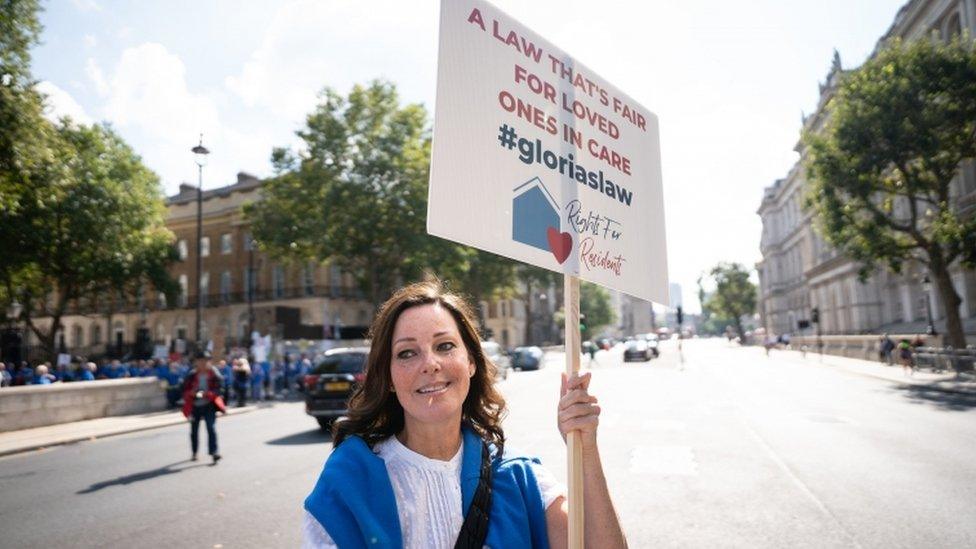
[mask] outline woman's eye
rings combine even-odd
[[[444,342],[438,345],[438,349],[441,351],[448,351],[452,350],[457,347],[456,346],[453,342]]]
[[[403,360],[409,359],[410,358],[414,356],[414,351],[410,350],[404,350],[397,353],[397,358]]]

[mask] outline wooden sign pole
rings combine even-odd
[[[584,513],[582,467],[582,452],[580,432],[571,432],[567,437],[568,465],[568,545],[569,549],[582,549],[584,545]],[[581,348],[580,317],[580,281],[578,277],[564,274],[564,293],[566,374],[571,377],[579,372]]]

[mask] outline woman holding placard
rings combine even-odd
[[[334,425],[335,446],[313,491],[305,501],[304,546],[309,547],[565,547],[567,543],[567,504],[564,490],[538,460],[504,453],[505,438],[501,425],[506,403],[493,386],[495,366],[483,355],[469,306],[458,296],[444,292],[437,282],[422,282],[399,290],[382,306],[371,328],[372,346],[367,362],[365,380],[349,402],[350,415]],[[562,435],[579,430],[582,439],[586,543],[591,546],[622,547],[626,544],[610,499],[597,446],[598,405],[588,391],[590,374],[563,379],[557,424]]]

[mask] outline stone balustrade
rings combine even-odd
[[[102,417],[144,413],[163,410],[166,406],[165,392],[157,378],[136,378],[130,379],[104,380],[0,388],[0,432],[17,430]]]

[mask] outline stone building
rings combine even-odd
[[[907,265],[900,276],[880,269],[863,283],[858,280],[858,265],[824,242],[814,229],[811,215],[801,208],[807,181],[803,166],[807,152],[799,142],[795,148],[801,157],[785,177],[766,188],[758,212],[763,224],[760,246],[763,258],[757,265],[760,282],[760,310],[763,326],[774,333],[811,333],[812,329],[799,330],[800,321],[809,321],[813,307],[819,308],[822,332],[826,334],[857,334],[887,331],[898,333],[922,332],[927,324],[926,301],[930,302],[935,325],[943,332],[944,313],[937,291],[931,288],[927,297],[922,279],[924,273],[921,265]],[[911,0],[900,9],[893,23],[877,45],[891,38],[915,39],[934,33],[945,39],[968,30],[970,36],[976,36],[976,0]],[[960,310],[966,334],[976,334],[976,273],[956,265],[952,271],[953,282],[962,299]],[[976,162],[968,161],[961,165],[951,191],[953,206],[965,215],[976,215]],[[803,131],[818,132],[829,115],[825,108],[844,74],[837,52],[825,82],[820,85],[820,99],[813,114],[804,118]]]
[[[251,246],[249,227],[241,208],[247,202],[260,200],[261,180],[241,172],[236,183],[202,192],[202,264],[199,285],[196,277],[197,186],[183,184],[176,195],[167,198],[167,226],[175,235],[179,259],[169,270],[181,287],[175,303],[168,303],[162,294],[150,295],[148,291],[138,298],[103,299],[94,310],[77,307],[61,320],[65,331],[57,338],[61,347],[74,355],[126,355],[144,332],[152,344],[177,348],[195,340],[214,341],[216,348],[231,347],[243,344],[252,329],[279,339],[360,339],[372,319],[372,307],[356,286],[351,275],[334,266],[315,264],[292,264],[273,261]],[[198,299],[202,300],[200,334],[196,333],[196,308]],[[37,345],[34,337],[28,344]]]

